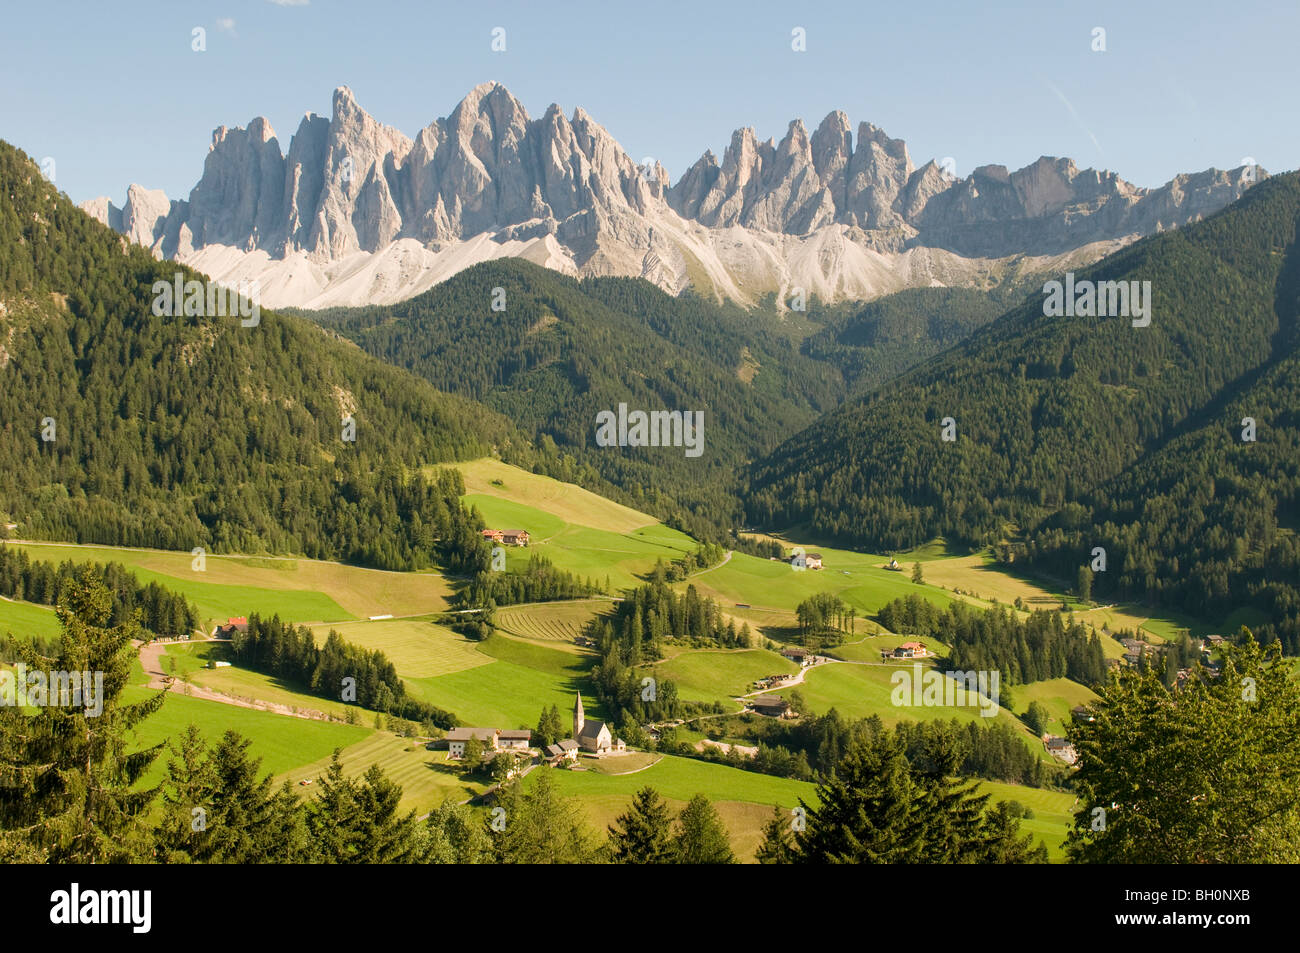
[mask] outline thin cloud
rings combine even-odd
[[[236,35],[236,21],[232,18],[227,17],[220,18],[215,21],[217,29],[221,31],[226,32],[232,35]]]
[[[1083,121],[1075,108],[1062,91],[1049,81],[1044,80],[1046,84],[1067,109],[1076,123],[1090,139],[1100,155],[1104,156],[1104,151],[1096,137]]]

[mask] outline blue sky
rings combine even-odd
[[[675,180],[708,147],[720,156],[734,128],[747,125],[779,139],[796,116],[812,127],[834,108],[906,140],[915,163],[951,155],[960,176],[987,162],[1018,168],[1043,155],[1067,155],[1145,186],[1159,185],[1180,171],[1235,167],[1248,155],[1272,172],[1300,167],[1300,5],[1188,1],[1174,4],[1032,2],[985,5],[970,2],[672,2],[372,2],[243,0],[159,3],[63,3],[47,1],[4,10],[0,51],[0,135],[36,158],[53,157],[59,187],[78,201],[106,193],[119,204],[132,181],[184,198],[199,178],[213,128],[267,116],[285,148],[304,112],[329,113],[333,88],[348,84],[371,115],[410,134],[449,112],[470,88],[487,80],[503,81],[535,117],[556,101],[569,113],[580,104],[637,159],[656,157]],[[191,30],[206,28],[206,52],[191,50]],[[491,50],[492,29],[506,28],[506,52]],[[793,28],[806,30],[807,52],[791,50]],[[1092,51],[1094,27],[1105,28],[1106,52]]]

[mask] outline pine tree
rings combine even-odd
[[[556,793],[551,771],[541,771],[529,776],[535,780],[526,792],[518,778],[501,789],[501,807],[504,811],[504,830],[497,833],[497,859],[502,863],[536,864],[588,863],[593,854],[586,827],[576,805]]]
[[[136,786],[163,747],[162,743],[128,753],[127,732],[163,704],[163,692],[129,706],[120,701],[135,653],[130,642],[139,630],[136,616],[110,627],[111,596],[96,572],[85,569],[66,587],[56,613],[63,631],[56,656],[43,658],[30,647],[21,647],[20,660],[33,672],[90,673],[90,692],[82,692],[81,707],[55,704],[60,700],[47,697],[31,717],[12,707],[0,709],[0,830],[14,832],[10,843],[25,842],[31,850],[54,862],[89,863],[141,861],[152,856],[152,835],[143,818],[158,792],[157,786],[142,789]],[[94,687],[102,676],[102,688]]]
[[[756,854],[756,861],[761,864],[788,864],[794,861],[794,851],[792,837],[792,826],[793,818],[782,812],[779,807],[773,807],[773,817],[765,823],[762,829],[762,839]]]
[[[656,790],[649,786],[638,791],[627,811],[616,819],[615,824],[609,828],[608,847],[614,863],[655,864],[672,862],[673,856],[668,808]]]
[[[735,862],[727,831],[711,802],[704,794],[696,794],[677,818],[678,829],[673,839],[673,851],[676,862],[686,864],[730,864]]]
[[[213,837],[206,814],[210,810],[215,782],[207,746],[198,727],[192,723],[184,729],[179,737],[171,740],[168,745],[173,756],[167,764],[167,781],[162,792],[163,816],[156,832],[157,859],[166,863],[184,863],[209,860],[211,855],[209,845]]]

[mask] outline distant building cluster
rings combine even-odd
[[[545,761],[553,765],[576,761],[581,751],[597,755],[627,751],[624,739],[613,736],[609,725],[602,721],[587,721],[580,693],[578,692],[573,712],[573,736],[547,746],[540,753]],[[481,727],[457,727],[448,731],[444,739],[451,759],[463,759],[466,755],[466,746],[471,739],[476,739],[484,745],[483,761],[490,762],[498,751],[532,752],[532,732],[527,729],[505,729]]]
[[[892,650],[881,650],[881,660],[898,659],[926,658],[932,654],[922,642],[910,641],[901,644]]]
[[[528,545],[530,540],[529,533],[525,530],[512,529],[512,530],[486,529],[481,531],[483,538],[503,545],[524,547]]]

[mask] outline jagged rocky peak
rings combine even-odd
[[[1109,171],[1079,170],[1070,159],[1044,157],[1020,170],[987,164],[961,179],[932,160],[915,168],[904,141],[865,121],[854,127],[844,111],[831,111],[811,130],[795,118],[780,139],[762,140],[751,126],[735,129],[720,158],[708,150],[673,183],[659,163],[631,158],[611,134],[578,105],[568,117],[556,103],[534,119],[503,84],[489,81],[472,88],[446,117],[431,122],[412,138],[368,114],[347,85],[334,90],[329,116],[305,113],[285,152],[267,120],[215,129],[200,179],[186,200],[170,201],[161,193],[133,185],[121,210],[104,198],[83,206],[98,218],[160,255],[210,265],[221,274],[272,269],[288,303],[344,303],[331,295],[331,284],[346,286],[346,303],[366,303],[378,287],[386,300],[417,293],[439,276],[495,254],[522,254],[569,273],[645,275],[675,293],[702,277],[716,293],[748,301],[750,288],[808,286],[827,296],[862,296],[893,283],[929,283],[940,270],[947,282],[956,264],[935,264],[931,253],[981,260],[1064,253],[1184,224],[1219,209],[1267,174],[1261,171],[1183,175],[1158,190],[1136,188]],[[923,250],[921,266],[899,263],[897,277],[865,252],[899,256]],[[329,274],[330,263],[354,257],[358,268],[373,269],[364,281],[352,265]]]

